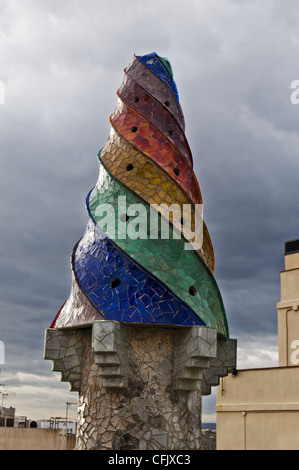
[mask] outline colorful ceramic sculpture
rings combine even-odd
[[[208,230],[203,222],[201,242],[199,246],[186,237],[185,225],[190,227],[189,233],[195,233],[197,208],[202,205],[202,196],[193,168],[193,159],[184,131],[184,119],[171,66],[168,60],[153,53],[141,57],[135,56],[125,71],[123,83],[118,91],[118,101],[115,111],[110,118],[111,132],[107,143],[98,154],[99,166],[99,177],[97,183],[88,195],[86,201],[89,219],[85,234],[73,249],[71,260],[73,281],[70,296],[57,314],[50,327],[55,328],[89,325],[94,321],[102,319],[147,324],[186,325],[207,325],[228,337],[228,328],[222,299],[214,277],[214,253]],[[154,214],[158,223],[155,236],[152,236],[151,218]],[[181,216],[167,210],[173,204]],[[192,249],[185,249],[189,241]],[[169,236],[165,237],[165,229]]]

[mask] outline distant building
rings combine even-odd
[[[24,416],[15,416],[15,408],[7,408],[0,406],[0,427],[30,428],[54,429],[58,429],[62,430],[66,428],[67,434],[76,434],[76,422],[68,420],[66,425],[65,418],[59,417],[53,417],[47,420],[31,420]]]
[[[216,407],[217,423],[217,450],[299,450],[299,430],[298,426],[299,412],[299,261],[299,239],[285,243],[285,268],[281,273],[281,301],[277,304],[278,316],[278,343],[279,367],[239,370],[236,375],[230,375],[221,379],[217,392],[217,403]]]
[[[14,427],[15,417],[15,408],[9,407],[11,408],[8,408],[0,406],[0,427]]]
[[[29,426],[29,421],[26,416],[16,416],[15,421],[15,427],[22,428],[28,428]]]

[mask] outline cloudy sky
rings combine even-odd
[[[280,272],[284,267],[284,242],[299,237],[298,200],[299,105],[290,103],[291,82],[299,78],[299,3],[295,0],[150,0],[84,0],[16,0],[12,2],[0,0],[0,79],[5,87],[5,104],[0,104],[1,205],[1,228],[0,339],[5,345],[5,364],[1,365],[0,383],[5,383],[3,405],[16,407],[16,413],[34,419],[65,415],[66,401],[76,402],[77,395],[68,391],[68,383],[60,383],[60,374],[51,370],[52,362],[43,360],[44,332],[69,294],[71,278],[69,259],[73,246],[83,234],[87,221],[84,198],[96,182],[98,173],[97,153],[109,136],[109,116],[116,106],[116,92],[122,81],[123,71],[133,56],[154,52],[168,58],[172,64],[186,123],[186,134],[194,157],[194,169],[203,194],[205,220],[209,229],[216,255],[216,276],[226,308],[231,337],[238,339],[238,368],[277,365],[277,321],[276,304],[280,299]],[[214,420],[215,394],[204,400],[203,420]]]

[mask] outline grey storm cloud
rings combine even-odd
[[[33,414],[35,418],[48,417],[48,413],[63,409],[68,396],[67,384],[60,384],[58,374],[52,373],[50,361],[43,361],[44,332],[69,294],[71,285],[70,256],[73,246],[83,234],[87,223],[85,197],[96,182],[98,174],[97,155],[109,136],[109,117],[116,105],[116,92],[122,81],[123,71],[135,53],[139,55],[154,52],[169,58],[173,68],[186,123],[186,134],[194,157],[194,169],[203,195],[205,220],[210,232],[216,255],[216,279],[222,293],[232,337],[238,338],[240,365],[269,364],[274,360],[272,352],[276,339],[276,307],[280,294],[279,271],[283,269],[283,243],[299,236],[298,210],[299,190],[298,127],[299,107],[290,103],[290,83],[299,77],[296,61],[299,44],[299,6],[293,1],[253,1],[191,0],[184,3],[174,0],[134,1],[47,1],[30,0],[9,2],[1,1],[0,34],[0,78],[5,86],[5,104],[0,106],[1,203],[0,286],[0,338],[6,345],[6,363],[0,368],[9,389],[18,391],[12,402],[19,414]],[[42,390],[43,398],[31,405],[30,396],[35,397]],[[46,383],[51,390],[46,400]]]

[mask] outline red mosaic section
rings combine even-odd
[[[125,75],[122,85],[118,91],[118,95],[120,99],[149,121],[163,133],[166,140],[168,140],[187,161],[193,167],[193,163],[192,154],[187,140],[185,135],[174,116],[169,111],[165,104],[162,104],[154,98],[136,82],[127,75]]]
[[[200,189],[196,178],[191,167],[188,163],[174,148],[171,144],[157,128],[130,108],[123,102],[119,100],[118,105],[114,113],[110,118],[111,124],[120,135],[139,150],[149,157],[165,170],[178,184],[182,189],[190,198],[194,204],[202,204],[202,199]]]

